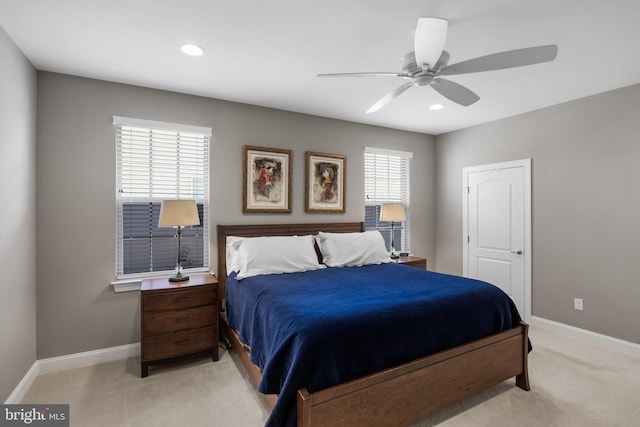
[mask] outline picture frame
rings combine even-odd
[[[291,213],[291,196],[292,150],[243,145],[243,176],[242,180],[243,196],[243,213]]]
[[[306,202],[305,211],[311,213],[344,213],[346,210],[346,180],[347,160],[346,156],[308,151],[306,154],[306,171],[305,194]]]

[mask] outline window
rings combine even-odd
[[[196,199],[200,218],[200,226],[185,227],[182,232],[180,257],[184,271],[209,271],[208,241],[209,229],[208,213],[209,203],[209,139],[212,129],[120,117],[113,117],[116,129],[117,181],[116,185],[117,225],[117,254],[116,275],[118,279],[173,273],[176,265],[177,244],[174,228],[157,227],[161,203],[164,199]]]
[[[383,235],[388,250],[390,250],[391,234],[391,222],[379,221],[381,205],[385,203],[404,203],[406,211],[406,221],[400,224],[394,224],[394,241],[397,251],[410,252],[410,161],[413,153],[400,151],[382,149],[370,147],[365,147],[364,160],[365,186],[365,230],[379,230]]]

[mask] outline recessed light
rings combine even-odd
[[[202,47],[192,44],[185,44],[181,46],[181,51],[185,54],[191,56],[199,56],[203,55],[204,51]]]
[[[440,110],[444,108],[444,105],[442,104],[434,104],[429,107],[432,110]]]

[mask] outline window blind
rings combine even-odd
[[[394,224],[394,239],[397,251],[410,252],[410,160],[414,154],[410,152],[383,149],[371,147],[365,147],[364,157],[365,191],[365,230],[378,230],[382,233],[388,249],[390,249],[391,235],[391,222],[379,221],[381,205],[385,203],[404,203],[406,211],[406,221],[400,224]]]
[[[209,140],[212,129],[200,127],[119,117],[113,118],[116,131],[116,156],[117,256],[116,275],[118,279],[173,273],[176,265],[177,243],[174,228],[157,227],[161,203],[164,199],[196,199],[201,225],[183,228],[181,240],[181,261],[185,272],[209,270],[208,238],[209,232]]]

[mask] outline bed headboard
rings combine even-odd
[[[220,312],[224,311],[224,300],[226,293],[226,281],[227,277],[226,266],[226,240],[227,236],[251,237],[266,236],[286,236],[316,234],[320,231],[329,232],[364,232],[364,222],[345,222],[343,223],[308,223],[286,224],[256,224],[234,225],[217,225],[217,279],[219,283],[218,288],[218,303]]]

